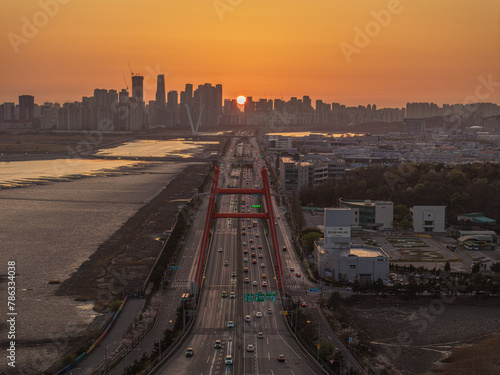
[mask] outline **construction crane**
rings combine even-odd
[[[127,92],[129,89],[125,76],[123,75],[124,80]]]

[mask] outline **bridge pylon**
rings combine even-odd
[[[220,173],[220,169],[217,165],[214,169],[214,174],[210,191],[210,195],[204,227],[195,280],[198,285],[198,291],[201,287],[206,260],[206,256],[209,240],[209,233],[212,220],[220,218],[237,218],[235,219],[254,218],[267,219],[269,223],[269,227],[276,270],[277,284],[281,291],[284,292],[284,274],[274,218],[274,214],[271,196],[270,185],[267,170],[264,166],[261,170],[262,182],[262,188],[219,188],[218,184]],[[229,195],[231,194],[258,194],[264,196],[266,212],[262,213],[230,213],[214,212],[216,199],[218,195]]]

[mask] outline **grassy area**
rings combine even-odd
[[[409,238],[389,238],[386,240],[390,243],[395,247],[429,247],[423,240],[416,238],[413,237]]]
[[[426,260],[433,260],[444,259],[443,255],[435,251],[428,250],[414,249],[400,249],[399,252],[406,258]]]
[[[477,344],[465,346],[457,349],[444,361],[445,365],[433,373],[443,375],[488,374],[500,374],[500,352],[498,349],[500,346],[500,334],[496,334],[477,343]]]

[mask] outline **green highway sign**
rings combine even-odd
[[[252,208],[259,208],[262,206],[258,205],[252,205]]]
[[[275,293],[274,291],[272,292],[267,292],[266,295],[266,300],[275,301]]]
[[[263,292],[259,292],[255,294],[255,301],[258,302],[264,302],[265,300],[265,294]]]
[[[254,294],[244,294],[244,302],[254,302]]]

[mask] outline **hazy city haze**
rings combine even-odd
[[[133,1],[60,0],[20,1],[6,0],[1,3],[0,21],[2,60],[0,102],[11,101],[23,94],[34,95],[38,104],[47,101],[75,101],[92,94],[95,87],[125,89],[124,75],[130,85],[129,61],[133,72],[144,76],[144,100],[154,100],[157,74],[164,74],[166,90],[182,90],[186,82],[214,82],[224,85],[224,98],[235,98],[239,95],[274,98],[308,95],[312,98],[351,105],[375,103],[380,106],[402,107],[407,102],[463,103],[479,86],[478,77],[491,77],[495,88],[499,85],[500,3],[495,0],[466,1],[446,0],[400,0],[366,1],[318,0],[311,2],[292,0],[283,1],[247,0],[236,1],[220,0],[149,1],[140,3]],[[500,102],[500,93],[498,89],[481,93],[487,102]]]

